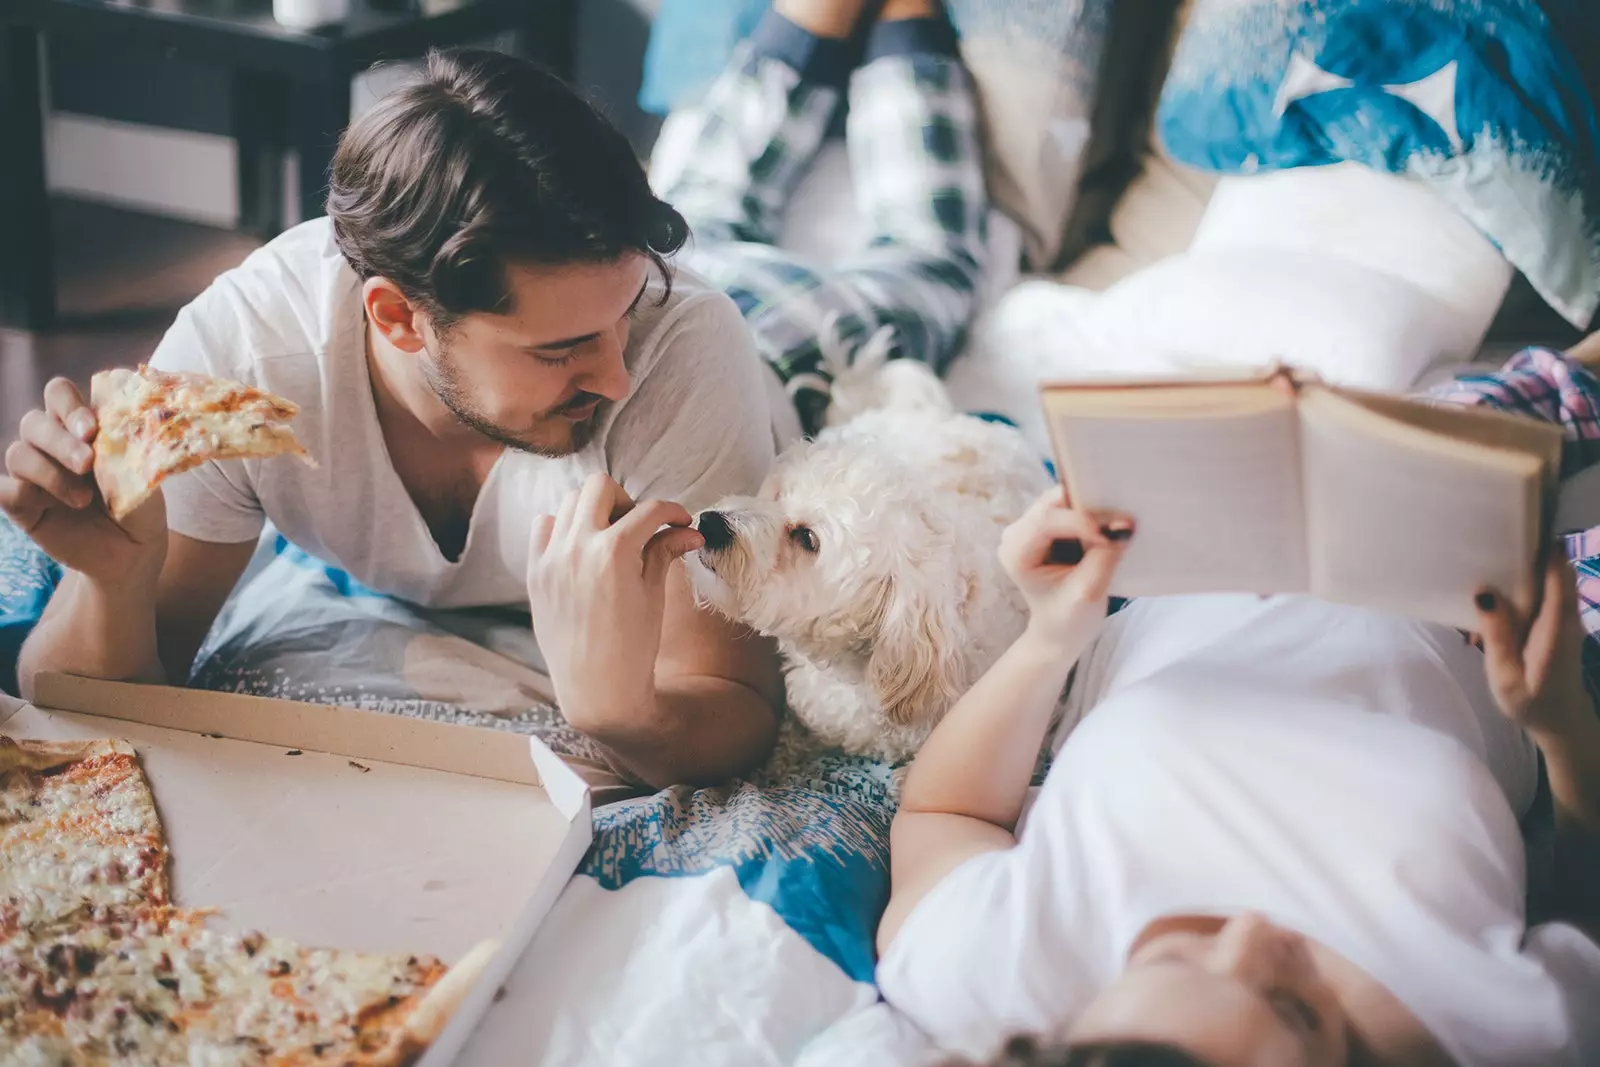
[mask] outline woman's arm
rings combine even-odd
[[[1098,631],[1106,609],[1106,588],[1133,526],[1126,518],[1070,511],[1053,488],[1007,531],[1001,547],[1002,562],[1029,601],[1029,627],[974,687],[957,702],[929,738],[909,768],[891,833],[891,897],[878,933],[879,950],[886,949],[915,905],[954,868],[975,855],[1014,846],[1013,832],[1027,794],[1037,756],[1072,667]],[[1056,542],[1078,542],[1084,552],[1078,564],[1053,563],[1050,555]]]
[[[1546,572],[1541,609],[1531,624],[1523,624],[1505,598],[1487,592],[1480,595],[1481,629],[1491,690],[1503,713],[1524,727],[1544,756],[1555,810],[1555,848],[1554,907],[1557,918],[1572,922],[1593,939],[1600,941],[1600,716],[1583,680],[1582,657],[1585,631],[1577,609],[1573,573],[1557,548]]]

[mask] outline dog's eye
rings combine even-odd
[[[798,526],[791,529],[789,533],[790,540],[805,552],[810,553],[816,553],[821,546],[817,535],[810,527]]]

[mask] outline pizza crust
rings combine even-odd
[[[477,943],[423,994],[422,998],[409,1013],[404,1024],[404,1037],[409,1044],[424,1048],[437,1038],[473,987],[478,983],[490,962],[501,946],[497,940],[485,940]]]
[[[114,739],[99,739],[67,741],[17,739],[0,733],[0,775],[16,770],[42,772],[72,763],[108,755],[135,755],[135,749],[125,741]]]

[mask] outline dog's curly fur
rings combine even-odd
[[[1026,621],[1024,601],[997,561],[1001,532],[1050,484],[1043,463],[1015,430],[954,412],[939,380],[922,365],[900,359],[879,365],[857,357],[866,368],[835,386],[835,408],[850,419],[783,454],[757,497],[725,500],[713,508],[732,537],[691,557],[690,570],[699,596],[725,614],[778,641],[784,659],[789,707],[821,740],[858,754],[899,762],[912,754],[951,705],[1019,635]],[[858,414],[839,402],[853,394],[878,407]]]

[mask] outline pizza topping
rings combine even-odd
[[[168,892],[165,876],[166,855],[152,798],[131,753],[112,752],[59,767],[0,769],[0,852],[6,859],[0,866],[0,939],[19,928],[37,927],[93,916],[111,921],[120,910],[166,904]]]

